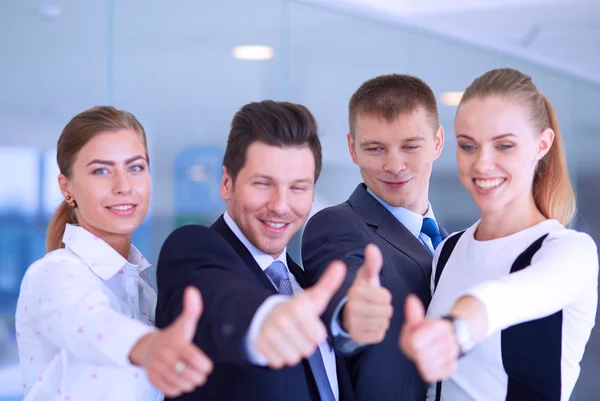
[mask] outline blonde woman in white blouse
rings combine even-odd
[[[191,288],[186,291],[183,310],[179,319],[166,329],[160,331],[154,328],[155,293],[148,278],[149,263],[131,243],[131,236],[147,215],[151,191],[145,130],[132,114],[102,105],[83,112],[72,119],[62,132],[57,147],[57,159],[61,174],[58,178],[60,188],[65,198],[53,217],[48,229],[46,246],[48,254],[29,267],[23,278],[16,313],[16,327],[25,401],[157,400],[162,398],[161,392],[172,397],[190,391],[204,383],[212,368],[211,360],[191,343],[202,308],[199,291]]]

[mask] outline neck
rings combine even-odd
[[[88,231],[93,234],[97,237],[101,239],[109,245],[122,256],[128,261],[129,257],[131,246],[131,242],[132,234],[113,234],[103,231],[94,228],[81,221],[80,226],[84,228]]]
[[[515,199],[500,210],[492,212],[482,212],[480,223],[475,233],[475,239],[485,241],[500,238],[511,235],[531,227],[547,219],[539,210],[536,206],[532,194],[526,202],[519,202]]]

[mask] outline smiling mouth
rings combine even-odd
[[[497,178],[487,179],[475,178],[474,177],[473,182],[477,188],[482,190],[485,191],[490,191],[495,189],[502,185],[506,180],[506,178]]]
[[[282,231],[290,224],[288,223],[282,222],[278,222],[266,220],[260,220],[264,225],[273,230],[278,231]]]

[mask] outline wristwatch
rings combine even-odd
[[[461,319],[450,315],[446,315],[441,318],[450,321],[453,325],[455,333],[460,350],[459,358],[462,357],[474,347],[474,343],[472,330],[470,324],[467,320]]]

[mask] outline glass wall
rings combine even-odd
[[[593,152],[600,146],[600,125],[595,117],[600,105],[600,81],[580,77],[536,63],[534,59],[447,37],[386,18],[316,6],[312,2],[276,0],[202,2],[187,0],[164,2],[115,1],[87,2],[60,0],[50,5],[31,0],[0,2],[0,37],[8,39],[0,42],[0,165],[4,172],[0,177],[0,401],[20,400],[21,382],[17,365],[14,335],[14,311],[21,277],[27,266],[43,254],[45,229],[51,213],[61,200],[56,181],[55,145],[62,128],[76,113],[97,104],[111,104],[135,113],[145,127],[149,136],[153,197],[150,215],[133,240],[150,260],[156,260],[163,240],[177,226],[191,222],[210,224],[224,211],[219,194],[220,165],[232,115],[246,102],[271,98],[302,103],[311,108],[319,123],[324,150],[324,168],[317,187],[314,211],[345,200],[361,179],[347,152],[347,103],[354,90],[365,80],[380,74],[396,72],[418,75],[430,84],[440,99],[443,92],[462,91],[475,77],[494,67],[516,67],[531,75],[556,106],[567,145],[572,174],[581,204],[578,226],[600,240],[599,187],[595,182],[600,168]],[[455,166],[453,127],[455,108],[440,101],[440,117],[446,131],[446,147],[434,170],[430,195],[439,221],[450,231],[460,230],[477,219],[477,211],[458,181]],[[574,400],[582,401],[595,399],[594,371],[600,362],[600,337],[593,333]],[[274,48],[274,59],[244,61],[231,56],[234,46],[263,45]],[[293,257],[299,258],[299,235],[289,247]]]

